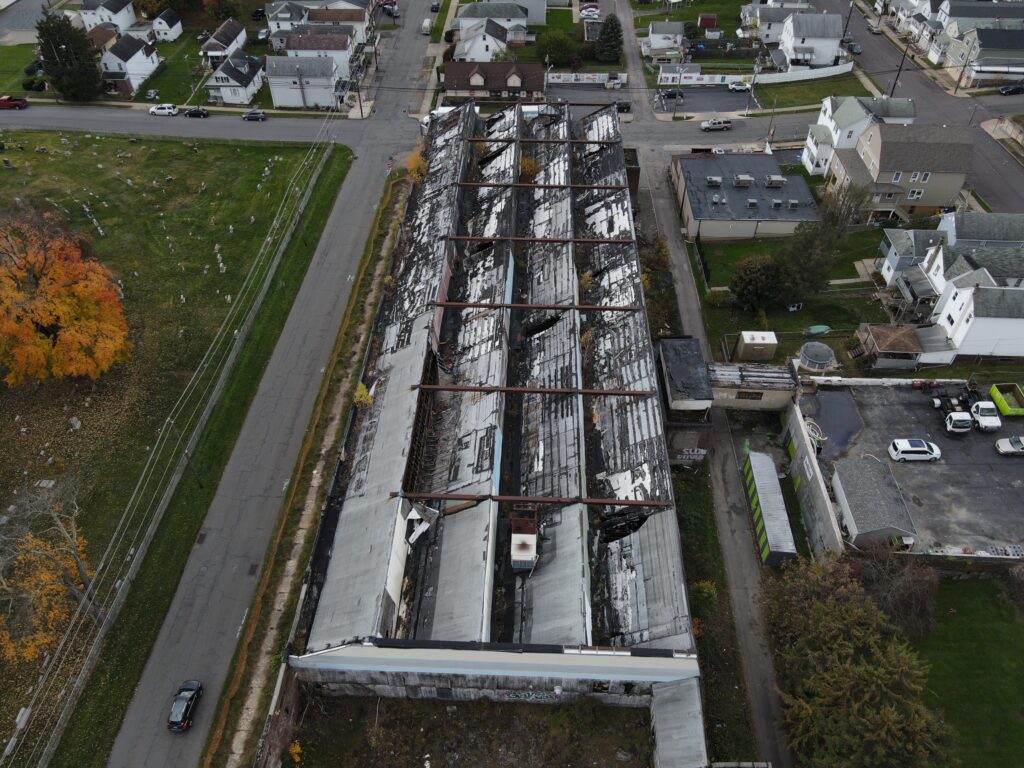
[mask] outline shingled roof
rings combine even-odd
[[[935,173],[968,173],[971,167],[973,148],[973,138],[969,129],[963,126],[948,126],[913,124],[907,125],[877,124],[871,127],[868,131],[878,131],[881,141],[879,171],[896,170],[920,170]]]
[[[473,2],[459,7],[457,14],[458,18],[476,19],[485,18],[512,18],[525,19],[529,16],[527,9],[514,3],[503,3]]]
[[[451,61],[446,64],[444,85],[446,90],[468,90],[472,89],[503,90],[508,89],[508,78],[516,73],[522,81],[521,89],[527,91],[542,91],[544,86],[544,67],[538,62],[461,62]],[[471,85],[471,79],[477,73],[485,79],[482,86]]]

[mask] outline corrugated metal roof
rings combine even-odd
[[[750,452],[748,456],[756,489],[769,546],[772,553],[791,553],[795,555],[797,551],[774,461],[770,455],[758,452]]]

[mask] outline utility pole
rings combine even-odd
[[[746,107],[744,112],[744,116],[748,115],[754,95],[754,88],[756,84],[756,77],[760,70],[760,65],[755,62],[754,73],[751,83],[750,89],[748,93],[748,98]]]
[[[850,0],[849,10],[845,24],[843,32],[843,39],[845,39],[851,19],[854,8],[854,1]]]
[[[954,90],[953,95],[955,96],[960,86],[968,63],[969,59],[965,59],[964,63],[961,68]]]
[[[889,96],[892,97],[899,80],[910,46],[910,41],[909,38],[903,52],[897,72],[890,90]]]

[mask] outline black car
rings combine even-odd
[[[438,0],[434,0],[430,6],[430,11],[435,13],[439,11],[441,4]]]
[[[1024,94],[1024,84],[1014,84],[1001,87],[999,90],[1000,94],[1005,95],[1017,95]]]
[[[184,117],[195,118],[208,118],[210,115],[209,111],[205,108],[201,107],[192,107],[184,112]]]
[[[263,110],[255,109],[247,112],[242,115],[242,119],[246,121],[264,121],[268,118],[266,114]]]
[[[167,723],[168,729],[174,732],[185,732],[191,727],[197,703],[203,694],[203,688],[201,682],[197,680],[186,680],[179,687],[173,699]]]
[[[624,101],[617,101],[616,104],[617,112],[622,113],[631,113],[631,103]]]
[[[263,9],[257,9],[251,12],[251,19],[254,21],[258,21],[262,20],[266,18],[266,11]]]
[[[674,98],[679,100],[683,100],[684,96],[684,91],[681,89],[668,89],[660,91],[660,96],[665,99]]]

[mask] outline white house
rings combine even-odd
[[[461,37],[455,48],[454,61],[487,62],[492,61],[495,54],[506,50],[507,46],[506,40],[509,33],[507,29],[492,19],[480,19],[474,24],[463,30]]]
[[[102,23],[114,24],[118,29],[120,33],[124,33],[138,21],[131,0],[83,0],[79,12],[86,31],[88,31]]]
[[[297,25],[306,23],[306,17],[309,9],[307,5],[290,1],[266,3],[265,10],[268,29],[272,32],[290,30]]]
[[[743,26],[737,31],[737,37],[756,39],[767,45],[779,43],[785,20],[794,13],[813,13],[813,8],[805,3],[788,3],[773,6],[758,4],[749,4],[741,8],[741,21]]]
[[[898,124],[912,124],[916,116],[916,107],[912,99],[883,97],[828,97],[823,99],[817,122],[809,127],[802,156],[803,165],[811,175],[827,175],[835,149],[853,149],[862,133],[874,122]]]
[[[284,49],[287,57],[296,58],[313,58],[324,57],[333,59],[336,65],[336,74],[339,79],[348,79],[350,74],[351,44],[351,39],[348,35],[335,33],[320,33],[310,32],[303,34],[294,33],[288,36]]]
[[[779,49],[783,54],[791,67],[820,67],[831,66],[837,63],[840,53],[840,42],[843,34],[844,18],[837,14],[823,13],[821,14],[792,14],[785,20],[779,40]]]
[[[516,4],[526,9],[527,13],[527,23],[531,25],[547,25],[547,0],[516,0]],[[485,3],[508,4],[506,0],[479,0],[479,2]]]
[[[177,11],[167,8],[160,13],[157,17],[153,19],[153,29],[156,39],[162,41],[173,41],[179,38],[182,33],[182,26],[181,19]]]
[[[650,23],[647,37],[641,41],[641,51],[643,56],[657,59],[672,58],[679,60],[688,46],[683,22],[658,21]]]
[[[228,57],[208,79],[205,86],[208,92],[208,100],[216,104],[249,105],[263,84],[264,80],[261,66],[257,60],[251,59],[239,50]]]
[[[222,23],[210,38],[205,41],[201,49],[202,55],[211,67],[216,67],[233,53],[242,49],[246,41],[246,33],[244,25],[230,17]]]
[[[507,29],[521,26],[525,30],[528,20],[528,11],[524,6],[514,3],[495,3],[473,2],[458,7],[455,25],[461,37],[465,37],[466,30],[475,27],[481,22],[489,19]]]
[[[126,95],[133,95],[158,66],[161,60],[153,45],[133,36],[125,35],[106,51],[102,55],[100,61],[103,79],[108,89]]]
[[[336,106],[337,88],[340,79],[337,73],[337,65],[332,57],[301,57],[271,56],[266,58],[266,78],[269,85],[275,108],[315,108]]]

